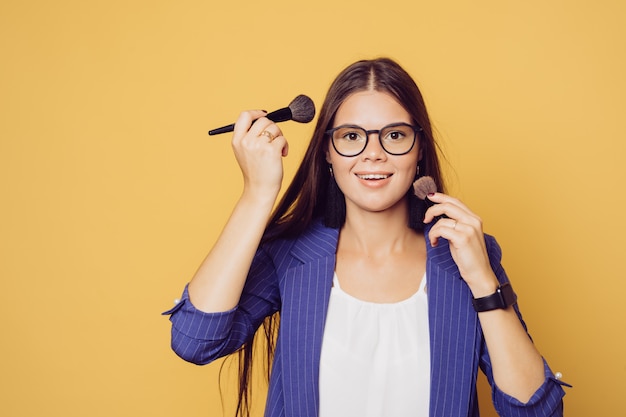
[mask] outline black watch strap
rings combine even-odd
[[[505,309],[516,303],[517,297],[510,284],[508,282],[501,285],[497,288],[496,292],[488,296],[473,299],[473,305],[476,312],[481,312],[490,311],[496,309]]]

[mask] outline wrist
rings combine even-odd
[[[496,291],[500,284],[498,280],[495,275],[491,273],[483,275],[482,278],[470,280],[463,277],[469,287],[472,294],[473,298],[480,298],[492,294]]]
[[[261,210],[266,209],[272,210],[276,201],[278,195],[279,189],[275,190],[269,188],[263,189],[252,187],[244,187],[243,191],[240,198],[240,201],[251,204]]]

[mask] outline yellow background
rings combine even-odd
[[[573,386],[564,400],[568,417],[621,415],[623,407],[626,341],[625,216],[626,5],[622,0],[337,1],[323,0],[304,2],[274,0],[250,2],[184,1],[50,1],[4,0],[0,6],[0,288],[2,300],[0,359],[0,416],[220,416],[222,407],[216,381],[220,364],[197,368],[178,359],[169,349],[169,321],[159,313],[170,307],[213,242],[239,193],[242,178],[230,150],[229,136],[209,137],[206,130],[234,121],[241,110],[249,108],[272,110],[284,106],[299,93],[310,95],[319,106],[331,80],[346,65],[357,59],[388,55],[400,61],[421,86],[447,157],[450,190],[483,217],[486,231],[497,236],[504,249],[504,262],[537,345],[552,365]],[[285,165],[288,179],[301,158],[313,125],[282,124],[291,146]]]

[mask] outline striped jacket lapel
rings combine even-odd
[[[469,288],[461,278],[457,267],[450,254],[448,242],[441,238],[437,247],[432,247],[426,238],[428,255],[427,266],[429,317],[431,353],[431,389],[430,416],[467,416],[477,406],[474,389],[479,360],[478,353],[478,320],[471,303],[472,296]]]
[[[281,338],[287,343],[283,346],[282,359],[284,363],[283,387],[287,416],[317,416],[319,399],[319,364],[322,340],[335,263],[335,253],[339,231],[318,225],[312,231],[297,240],[291,250],[291,255],[301,263],[286,272],[283,284],[283,303],[281,311]]]

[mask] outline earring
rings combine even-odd
[[[345,221],[346,209],[345,202],[345,198],[338,186],[334,177],[332,166],[329,163],[329,170],[330,174],[326,189],[326,198],[324,214],[324,222],[327,227],[338,228],[342,226]]]

